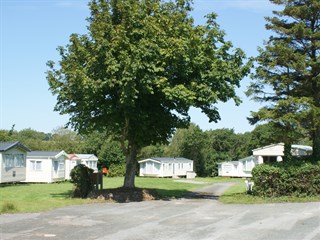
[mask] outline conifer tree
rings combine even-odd
[[[280,11],[273,11],[274,17],[266,17],[267,23],[265,28],[274,32],[263,48],[259,48],[259,56],[255,59],[258,65],[253,76],[254,80],[249,87],[248,94],[252,96],[254,100],[264,103],[266,105],[257,112],[252,112],[251,123],[267,120],[278,125],[283,133],[283,140],[288,146],[297,138],[297,134],[307,130],[313,142],[313,157],[320,162],[320,53],[320,0],[271,0],[272,3],[285,7]]]

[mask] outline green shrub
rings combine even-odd
[[[111,177],[123,177],[125,174],[126,168],[125,164],[117,164],[115,165],[110,165],[108,169],[108,176]]]
[[[277,168],[277,167],[265,164],[261,164],[263,165],[259,165],[253,169],[252,174],[253,175],[252,179],[254,183],[253,194],[261,196],[275,197],[280,195],[284,192],[287,187],[287,182],[286,180],[288,176],[285,171],[282,170],[284,169]]]
[[[256,195],[266,197],[293,196],[311,196],[320,194],[320,164],[315,164],[304,162],[300,162],[295,161],[289,162],[278,163],[271,165],[265,164],[259,165],[254,168],[252,172],[252,179],[254,182],[253,194]]]
[[[252,172],[252,179],[254,182],[253,194],[264,197],[296,196],[311,196],[320,195],[320,164],[313,164],[309,162],[300,161],[293,161],[291,162],[285,162],[277,163],[272,165],[264,164],[259,165],[254,168]]]
[[[309,164],[305,164],[299,168],[291,169],[290,168],[291,177],[292,175],[292,180],[294,184],[293,188],[293,192],[297,195],[304,195],[308,196],[320,194],[320,164],[316,165],[308,163]]]
[[[71,182],[75,184],[75,189],[73,195],[75,197],[77,197],[86,198],[90,191],[93,190],[93,186],[94,186],[93,182],[91,180],[91,176],[94,171],[93,169],[89,168],[83,164],[79,164],[72,169],[70,174],[71,180]]]

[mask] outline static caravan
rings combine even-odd
[[[75,154],[69,154],[68,157],[68,159],[66,159],[65,164],[65,179],[69,180],[71,179],[70,174],[72,169],[76,166],[80,164],[81,164],[81,159]]]
[[[282,143],[277,143],[279,144],[274,144],[266,146],[252,150],[254,156],[256,157],[259,164],[264,163],[279,162],[283,160],[284,152],[284,144]]]
[[[48,183],[65,180],[65,162],[68,156],[64,151],[58,152],[36,151],[32,151],[27,154],[27,167],[26,182],[41,182]]]
[[[283,160],[284,152],[284,143],[277,143],[279,144],[274,144],[259,148],[252,150],[253,154],[257,160],[259,164],[264,163],[276,162],[280,162]],[[291,145],[291,154],[294,156],[307,156],[312,154],[312,147],[308,146],[300,145]]]
[[[76,154],[78,153],[74,154],[75,155],[81,160],[81,164],[83,164],[92,169],[96,172],[97,171],[98,171],[97,165],[98,161],[98,158],[93,154]]]
[[[92,169],[96,172],[98,171],[97,165],[98,159],[94,154],[77,154],[73,153],[68,155],[68,159],[66,159],[65,172],[65,179],[69,180],[70,178],[71,180],[70,174],[72,169],[76,166],[80,164],[83,164]]]
[[[239,162],[237,161],[229,161],[225,162],[222,162],[218,164],[218,175],[221,176],[234,177],[238,175],[238,168]]]
[[[292,145],[291,147],[291,151],[293,156],[308,156],[312,155],[313,148],[311,146],[299,145]]]
[[[252,170],[258,163],[255,157],[254,156],[250,156],[239,160],[237,161],[231,161],[223,162],[218,164],[218,174],[219,176],[238,177],[252,177],[251,172]]]
[[[259,164],[258,161],[258,159],[254,156],[250,156],[239,160],[238,159],[239,165],[238,177],[252,177],[252,173],[251,175],[252,170],[255,166]]]
[[[145,159],[138,162],[140,165],[140,176],[157,177],[181,177],[194,178],[196,175],[193,170],[193,160],[188,159],[184,158],[171,158],[161,157],[157,158],[153,157],[151,158]]]
[[[284,143],[277,143],[279,144],[274,144],[266,146],[252,150],[253,155],[236,161],[229,161],[223,162],[218,164],[218,176],[241,177],[252,177],[252,170],[255,166],[259,164],[275,162],[279,162],[283,161],[284,151]],[[291,151],[293,156],[306,156],[312,154],[312,147],[300,145],[291,145]]]
[[[0,183],[14,182],[18,182],[26,180],[26,154],[31,150],[24,145],[17,141],[18,142],[0,142],[0,165],[1,163],[0,172]]]

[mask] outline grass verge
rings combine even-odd
[[[15,213],[38,212],[46,211],[61,207],[71,205],[95,203],[106,201],[95,199],[77,199],[70,197],[74,186],[69,182],[60,182],[62,183],[42,184],[14,184],[0,185],[0,214],[7,213]],[[258,197],[246,194],[244,180],[242,179],[220,178],[222,177],[212,178],[197,178],[190,181],[184,181],[187,179],[155,178],[147,178],[137,177],[135,184],[137,188],[146,189],[151,189],[156,191],[159,198],[178,198],[182,197],[189,192],[207,185],[222,182],[237,182],[239,183],[229,188],[219,199],[222,203],[231,204],[247,204],[266,203],[289,202],[320,202],[320,196],[299,198],[295,197],[267,198]],[[123,178],[112,178],[104,177],[104,189],[114,189],[123,186]],[[194,182],[203,183],[201,184],[195,184]]]
[[[276,203],[284,203],[289,202],[293,203],[304,202],[320,202],[320,196],[314,196],[298,197],[288,196],[273,198],[265,198],[251,195],[246,193],[245,185],[243,182],[235,185],[226,190],[223,194],[219,199],[222,203],[227,204],[255,204]]]

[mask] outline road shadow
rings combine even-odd
[[[199,192],[191,192],[187,194],[184,198],[189,199],[203,199],[214,200],[218,200],[220,196],[219,195],[215,195],[211,193]]]

